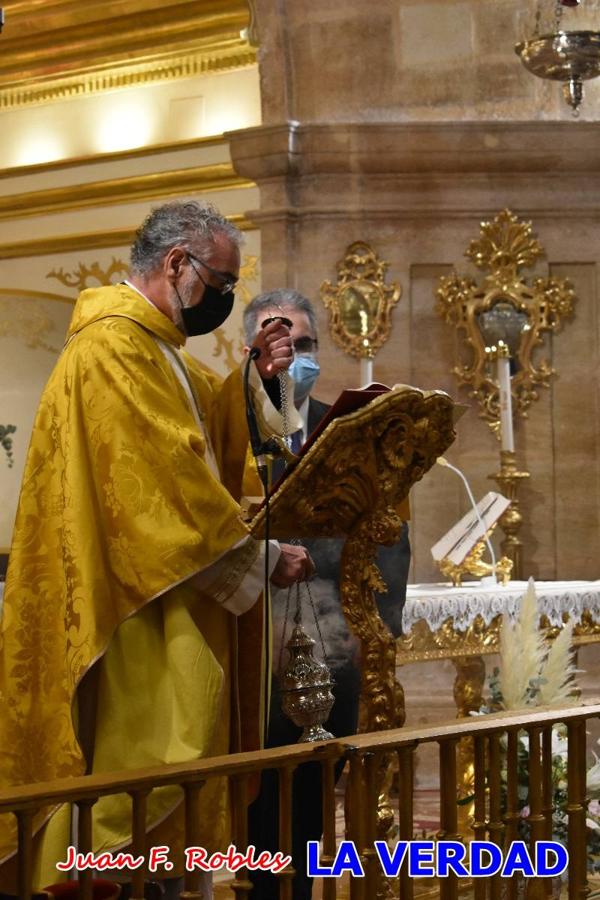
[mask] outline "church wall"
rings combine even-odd
[[[333,135],[323,126],[299,126],[293,163],[285,160],[273,132],[262,129],[231,135],[235,166],[260,184],[262,208],[249,213],[262,229],[264,287],[292,284],[317,302],[323,360],[318,395],[331,402],[344,386],[360,384],[360,363],[337,348],[329,336],[326,310],[320,299],[320,287],[325,280],[336,281],[336,264],[352,241],[366,240],[389,265],[388,283],[399,282],[403,293],[393,312],[391,338],[375,358],[374,377],[388,384],[407,383],[425,389],[441,388],[470,407],[457,426],[457,439],[447,458],[464,469],[478,497],[497,486],[487,478],[499,467],[499,445],[465,389],[459,387],[451,369],[458,363],[457,333],[435,313],[438,279],[455,269],[482,278],[463,255],[471,240],[478,237],[480,221],[493,219],[506,205],[529,222],[547,254],[532,270],[522,270],[523,277],[569,277],[578,296],[574,316],[547,343],[547,355],[557,374],[530,407],[527,420],[516,417],[516,444],[519,464],[532,476],[520,492],[523,510],[524,574],[541,579],[596,578],[599,541],[598,436],[597,428],[598,380],[597,266],[599,238],[596,221],[597,175],[594,164],[564,180],[553,167],[565,164],[570,153],[576,167],[584,160],[586,141],[595,135],[590,125],[558,123],[536,137],[534,125],[429,127],[425,139],[418,125],[374,127],[346,126],[347,142],[341,143],[341,125]],[[462,483],[449,470],[435,469],[412,492],[413,581],[429,581],[437,579],[429,548],[469,508]],[[544,147],[568,140],[569,152],[550,160]],[[328,141],[340,143],[333,170],[327,159]],[[533,153],[542,172],[519,172]],[[459,150],[470,143],[482,148],[470,158]],[[436,157],[427,159],[429,140],[436,140]],[[378,172],[384,152],[388,172]],[[357,169],[350,178],[343,173],[344,166]],[[359,152],[354,144],[361,139],[367,146]],[[394,155],[394,134],[400,150]],[[486,160],[486,140],[492,147]]]
[[[457,441],[446,455],[466,472],[478,497],[497,485],[487,477],[499,469],[499,444],[450,370],[458,363],[457,334],[435,313],[435,293],[440,277],[455,269],[462,274],[478,275],[463,254],[481,226],[507,207],[528,222],[547,253],[532,269],[520,272],[527,280],[554,275],[572,280],[578,298],[574,317],[546,342],[548,359],[557,372],[530,408],[527,420],[516,420],[517,461],[532,477],[520,491],[523,512],[524,574],[541,579],[598,577],[600,489],[599,485],[597,268],[599,259],[598,83],[586,83],[586,99],[578,122],[562,99],[561,88],[526,73],[514,51],[514,43],[533,29],[535,5],[503,0],[428,2],[334,3],[324,7],[313,0],[284,5],[276,17],[267,0],[255,0],[264,125],[229,134],[235,170],[260,186],[260,208],[247,211],[262,231],[263,287],[295,286],[317,302],[323,363],[317,394],[330,402],[344,386],[360,384],[360,363],[337,348],[328,336],[326,311],[319,297],[322,283],[336,280],[336,264],[353,241],[364,240],[389,264],[387,280],[401,284],[402,295],[393,312],[391,338],[375,359],[376,380],[442,389],[470,407],[457,426]],[[436,467],[412,492],[413,582],[437,580],[429,547],[469,508],[462,484],[453,473]],[[585,3],[586,24],[600,23],[600,4]],[[564,26],[574,21],[574,11],[565,9]]]
[[[563,115],[559,86],[529,76],[515,55],[514,44],[533,35],[536,9],[541,7],[540,33],[554,31],[554,0],[479,0],[381,0],[367,5],[359,0],[335,0],[327,4],[304,0],[273,5],[272,0],[251,0],[256,11],[264,124],[280,123],[286,119],[301,121],[438,121],[560,119]],[[569,29],[598,28],[599,0],[583,0],[581,8],[563,10],[562,27]],[[600,84],[592,82],[585,89],[594,105],[600,97]],[[582,111],[582,118],[595,118],[589,107]]]

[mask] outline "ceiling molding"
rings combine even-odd
[[[256,63],[256,48],[251,46],[246,36],[250,13],[244,0],[108,0],[101,4],[76,2],[72,0],[18,0],[12,3],[8,0],[5,4],[6,17],[0,60],[0,110],[160,81],[189,77],[207,72],[248,66]]]
[[[132,227],[123,229],[102,231],[90,233],[79,233],[35,239],[36,240],[0,244],[0,259],[10,259],[27,258],[48,255],[56,255],[93,249],[115,248],[128,246],[132,243],[137,229]],[[225,217],[243,232],[256,229],[256,225],[242,214],[233,214]]]
[[[201,137],[178,141],[156,144],[119,151],[107,152],[67,158],[43,163],[11,167],[6,169],[0,169],[0,179],[43,174],[62,169],[108,162],[117,162],[128,159],[144,157],[160,154],[176,153],[188,150],[201,149],[210,146],[228,146],[227,141],[223,134]]]
[[[24,193],[0,196],[0,220],[52,214],[92,207],[111,205],[208,192],[253,187],[253,182],[237,175],[229,162],[166,172],[144,174],[123,178],[92,182]]]

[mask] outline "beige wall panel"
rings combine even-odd
[[[166,196],[151,200],[107,206],[100,206],[45,215],[0,220],[0,244],[65,235],[72,235],[126,228],[136,228],[152,208],[176,197]],[[244,209],[253,208],[257,203],[257,193],[255,188],[208,191],[203,194],[187,193],[186,198],[204,200],[213,204],[225,215],[235,215]]]
[[[9,467],[7,454],[0,446],[0,552],[5,552],[10,543],[25,458],[39,397],[60,351],[71,315],[72,304],[64,301],[43,299],[11,291],[0,286],[0,353],[2,361],[2,376],[0,380],[0,424],[17,426],[12,437],[13,466]]]
[[[552,459],[553,431],[551,398],[547,389],[539,391],[539,399],[531,406],[528,420],[518,423],[515,433],[515,446],[518,464],[531,474],[528,483],[519,489],[523,519],[521,538],[523,542],[523,566],[525,578],[531,576],[537,579],[551,580],[556,577],[555,538],[555,490]]]
[[[281,5],[279,15],[274,14],[272,0],[254,0],[261,48],[261,97],[265,124],[293,119],[304,121],[405,121],[491,119],[500,120],[569,119],[569,111],[563,101],[560,87],[534,77],[525,70],[513,49],[516,42],[532,35],[537,4],[530,0],[382,0],[369,4],[346,0],[325,5],[316,0],[301,0]],[[594,0],[575,10],[565,9],[562,24],[565,29],[598,28],[599,8]],[[600,93],[600,83],[592,81],[585,86],[588,99],[581,112],[584,119],[594,120]],[[545,29],[550,31],[554,3],[543,4]],[[323,62],[327,60],[327,79],[322,78]]]
[[[171,144],[159,153],[121,153],[84,157],[75,166],[64,163],[33,166],[14,170],[6,169],[0,171],[0,196],[10,195],[106,180],[168,171],[190,167],[219,164],[229,161],[228,145],[225,141],[219,138],[205,142],[199,141],[190,145],[185,141],[181,147]]]
[[[0,124],[3,136],[3,167],[8,168],[100,153],[144,147],[169,142],[219,134],[228,129],[251,127],[260,123],[260,105],[257,70],[254,65],[238,70],[189,78],[169,79],[157,83],[109,91],[10,110],[0,111]]]
[[[410,328],[411,362],[409,383],[419,387],[443,389],[456,396],[449,371],[448,361],[455,354],[455,336],[434,313],[434,291],[439,277],[448,273],[448,265],[413,265],[407,291],[410,298]],[[430,552],[431,546],[459,519],[465,506],[463,482],[450,470],[436,466],[411,490],[411,544],[413,556],[411,579],[418,583],[440,580]],[[447,454],[454,464],[460,465],[456,443]],[[459,443],[465,423],[464,418],[457,427]]]
[[[553,341],[552,364],[558,373],[552,383],[551,394],[554,426],[553,441],[553,470],[556,513],[556,567],[559,578],[600,578],[600,441],[599,376],[600,354],[597,279],[597,266],[593,264],[552,264],[551,272],[554,277],[570,279],[575,287],[578,299],[574,318]]]

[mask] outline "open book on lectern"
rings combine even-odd
[[[273,536],[318,537],[343,537],[357,527],[358,522],[374,515],[386,515],[400,507],[415,482],[420,480],[452,443],[455,437],[454,424],[462,411],[444,391],[424,390],[407,385],[395,385],[392,389],[378,382],[361,389],[343,391],[305,443],[300,452],[269,493],[269,517]],[[250,528],[255,537],[262,537],[265,529],[266,509],[249,508]]]
[[[431,549],[433,559],[437,562],[446,559],[454,565],[459,566],[478,543],[483,540],[510,505],[510,501],[502,495],[496,492],[488,492],[477,504],[477,512],[474,507],[438,541]]]

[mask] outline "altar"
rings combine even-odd
[[[457,588],[441,583],[409,585],[403,615],[403,634],[396,642],[396,661],[398,666],[413,662],[451,659],[457,671],[454,693],[459,715],[466,715],[480,708],[485,675],[483,656],[498,652],[500,628],[504,617],[515,620],[528,583],[524,581],[513,581],[504,586],[482,584],[478,581],[465,583]],[[552,639],[568,619],[574,618],[574,646],[600,641],[600,580],[594,581],[540,581],[535,583],[541,627]]]

